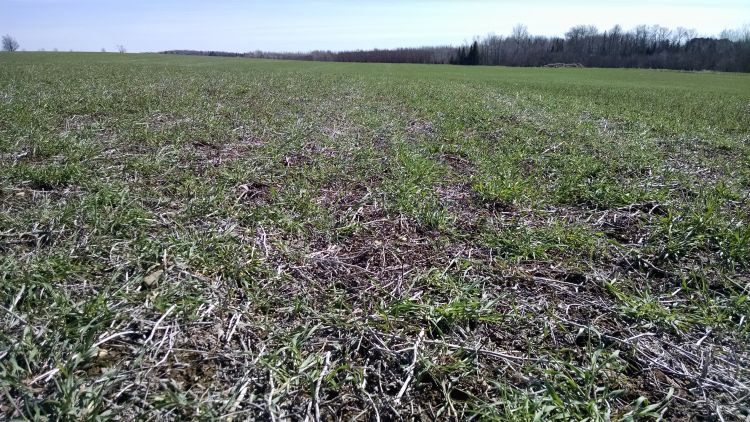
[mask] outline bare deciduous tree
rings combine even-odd
[[[10,52],[17,51],[19,47],[19,44],[15,38],[10,35],[6,35],[2,37],[2,47],[4,51],[8,51]]]
[[[127,51],[124,45],[120,44],[116,46],[117,50],[120,54],[125,54]]]
[[[750,22],[742,27],[737,29],[726,29],[721,32],[719,37],[723,39],[728,39],[735,42],[743,42],[747,43],[750,42]]]
[[[518,40],[528,40],[530,37],[528,29],[526,25],[519,23],[512,28],[511,38]]]

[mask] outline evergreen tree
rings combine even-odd
[[[479,49],[478,42],[474,41],[469,49],[469,51],[466,57],[466,63],[464,64],[471,65],[478,65],[479,63]]]

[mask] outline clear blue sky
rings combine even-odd
[[[181,0],[0,0],[0,33],[13,35],[25,50],[50,49],[99,51],[102,47],[112,52],[117,44],[124,44],[129,51],[157,51],[169,49],[191,49],[236,51],[241,52],[259,49],[278,51],[307,51],[315,49],[347,49],[448,44],[455,45],[487,33],[507,34],[516,23],[525,23],[532,34],[561,35],[570,27],[577,24],[592,24],[604,30],[618,23],[627,29],[638,24],[658,24],[670,27],[682,26],[697,29],[700,34],[714,35],[726,28],[737,28],[750,21],[750,0],[645,0],[615,1],[573,0],[494,0],[268,0],[217,0],[213,1]]]

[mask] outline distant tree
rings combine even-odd
[[[697,36],[697,31],[694,29],[690,29],[682,27],[678,27],[673,33],[673,38],[672,42],[673,44],[681,46],[685,44],[690,40]]]
[[[470,46],[466,47],[459,47],[454,58],[450,60],[450,64],[467,65],[476,65],[480,64],[480,58],[479,45],[478,41],[474,41]]]
[[[529,33],[528,28],[526,25],[522,24],[518,24],[513,27],[511,35],[511,38],[518,40],[528,40],[530,37]]]
[[[651,37],[653,43],[660,46],[664,44],[669,42],[672,37],[672,32],[669,28],[663,27],[659,25],[653,25],[651,29]]]
[[[571,28],[565,35],[567,40],[572,41],[588,37],[592,37],[598,35],[599,31],[595,26],[589,25],[578,25]]]
[[[13,52],[13,51],[17,51],[19,47],[19,44],[15,38],[10,35],[6,35],[2,37],[2,47],[4,51]]]
[[[451,59],[451,64],[464,65],[466,62],[466,52],[464,47],[459,47],[456,52],[455,58]]]
[[[102,53],[106,53],[108,51],[104,48],[102,48],[101,51]]]
[[[127,51],[124,45],[120,44],[116,46],[117,50],[120,54],[125,54]]]
[[[746,24],[742,27],[737,29],[729,30],[723,30],[720,34],[719,38],[724,39],[728,39],[735,42],[743,42],[747,43],[750,42],[750,24]]]
[[[478,42],[474,41],[470,47],[467,56],[467,65],[478,65],[479,63],[479,49]]]

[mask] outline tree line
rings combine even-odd
[[[696,30],[683,28],[672,29],[657,25],[650,26],[640,25],[626,32],[619,25],[603,32],[594,26],[584,25],[573,26],[563,37],[532,36],[525,25],[517,25],[509,36],[489,35],[459,47],[447,46],[347,51],[338,52],[326,51],[315,51],[307,53],[272,52],[257,51],[245,53],[231,53],[216,51],[173,50],[164,53],[297,60],[439,64],[524,66],[571,66],[674,69],[679,70],[705,70],[750,72],[750,26],[735,30],[725,30],[717,37],[698,37]]]
[[[750,72],[750,28],[732,31],[723,31],[719,37],[698,37],[695,30],[683,28],[671,29],[656,25],[652,26],[640,25],[627,32],[619,26],[600,32],[595,26],[581,25],[572,28],[562,37],[549,37],[531,36],[525,26],[519,24],[508,37],[491,35],[474,42],[480,51],[478,65],[541,66],[557,63],[574,63],[592,67],[657,68],[662,69],[731,71]]]
[[[241,57],[267,59],[290,60],[321,61],[350,62],[391,63],[443,64],[451,63],[455,56],[456,48],[448,46],[428,47],[343,51],[339,52],[318,50],[306,53],[292,52],[277,52],[255,51],[243,53],[216,51],[176,50],[164,51],[165,54],[200,55],[207,56]]]

